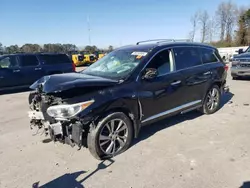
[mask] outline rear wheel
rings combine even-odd
[[[211,87],[207,93],[205,99],[204,98],[202,109],[201,108],[202,113],[207,114],[212,114],[214,113],[219,109],[221,100],[221,93],[219,87],[216,85],[215,85]]]
[[[131,144],[133,136],[133,130],[131,121],[124,113],[120,112],[116,112],[108,115],[104,118],[98,122],[97,126],[94,128],[95,127],[90,128],[90,129],[87,142],[90,153],[96,158],[100,160],[110,158],[119,154],[123,152],[128,149]]]

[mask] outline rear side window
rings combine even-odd
[[[204,48],[200,48],[201,55],[202,59],[202,61],[204,64],[208,63],[217,62],[218,60],[215,55],[214,52],[214,50],[212,49]]]
[[[195,66],[203,64],[202,63],[200,55],[198,48],[192,47],[176,47],[178,48],[174,48],[174,52],[175,62],[176,70],[179,70]]]
[[[36,56],[32,55],[22,55],[24,56],[19,56],[21,63],[21,64],[23,67],[34,66],[38,66],[39,64],[39,62]]]
[[[44,54],[46,55],[40,55],[40,59],[46,64],[58,64],[71,63],[71,61],[67,55],[59,54],[55,55],[51,54],[52,55],[48,54]]]

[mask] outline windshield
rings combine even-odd
[[[147,54],[147,52],[143,51],[123,50],[117,50],[108,54],[99,60],[83,71],[82,72],[82,73],[96,76],[105,77],[113,79],[122,79],[130,75],[133,70],[134,70]]]
[[[246,51],[246,52],[250,52],[250,46]]]

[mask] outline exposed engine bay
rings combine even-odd
[[[80,120],[76,119],[72,119],[54,118],[48,115],[47,111],[50,106],[56,105],[63,104],[63,99],[48,95],[42,93],[38,91],[30,93],[29,103],[31,112],[30,110],[28,113],[30,120],[31,129],[42,130],[45,135],[50,137],[50,139],[54,141],[58,141],[63,143],[68,144],[72,147],[76,145],[80,148],[84,145],[85,147],[87,134],[89,126],[85,126]]]

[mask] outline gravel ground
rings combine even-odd
[[[193,112],[168,119],[146,127],[141,131],[140,136],[129,150],[111,160],[102,162],[95,160],[86,149],[78,150],[66,145],[47,143],[44,136],[39,133],[35,136],[36,130],[29,130],[29,121],[27,117],[27,100],[28,92],[6,94],[0,95],[0,188],[13,188],[18,187],[22,188],[37,187],[50,188],[54,187],[65,188],[99,187],[116,188],[166,187],[183,188],[225,188],[248,187],[250,179],[250,162],[249,158],[250,150],[249,138],[250,130],[249,106],[250,102],[249,92],[250,88],[250,80],[233,81],[229,75],[228,80],[231,92],[223,96],[223,106],[216,114],[208,116]]]

